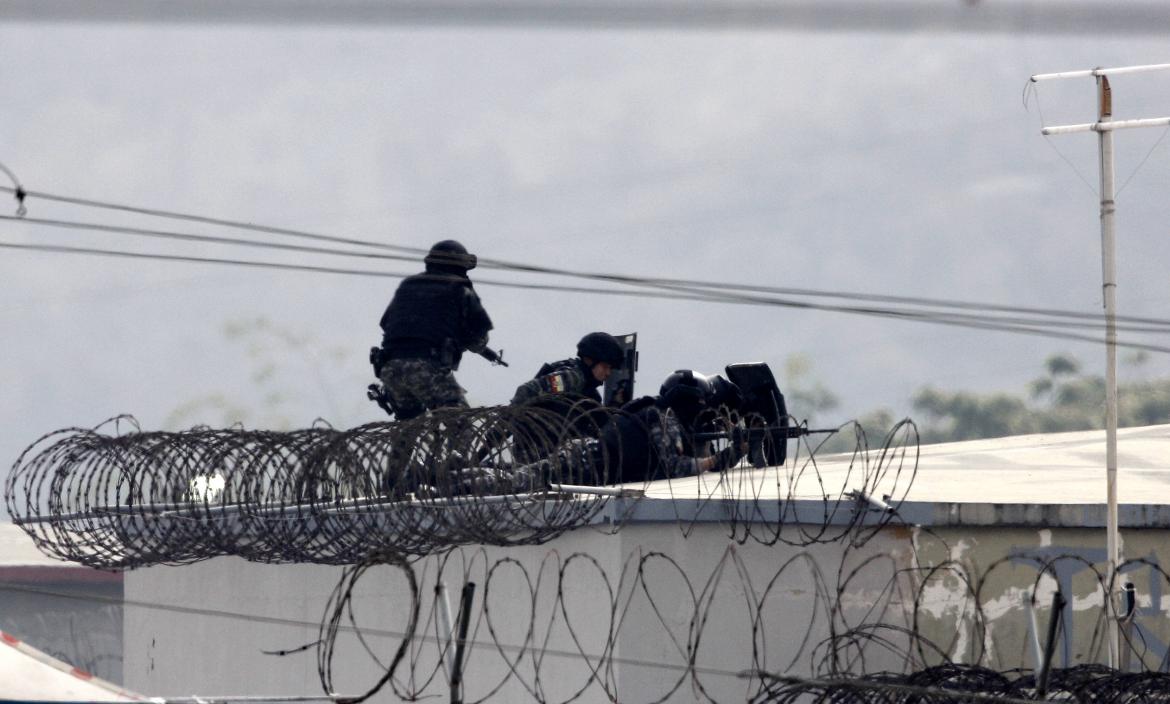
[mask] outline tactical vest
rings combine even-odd
[[[381,326],[384,332],[383,347],[391,352],[396,350],[425,351],[429,346],[438,352],[449,339],[457,348],[467,333],[463,329],[464,299],[470,282],[460,277],[430,274],[419,274],[403,279],[381,319]]]
[[[602,400],[600,394],[597,390],[602,382],[597,381],[588,367],[577,357],[567,359],[543,364],[534,378],[540,381],[541,389],[544,393],[577,395],[589,398],[600,404]],[[574,368],[579,371],[585,384],[584,388],[555,388],[557,373]]]
[[[563,369],[575,366],[579,363],[578,358],[571,358],[553,362],[545,363],[542,365],[534,377],[541,377]]]

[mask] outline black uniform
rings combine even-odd
[[[380,324],[383,332],[381,380],[392,399],[398,419],[406,420],[433,408],[444,406],[467,406],[464,390],[456,382],[453,373],[458,367],[464,351],[480,352],[486,348],[492,323],[465,272],[459,269],[428,265],[428,271],[403,280],[381,318]]]
[[[601,440],[606,455],[607,483],[629,483],[696,476],[703,471],[689,432],[674,411],[653,397],[644,397],[624,406],[624,411],[605,427]],[[729,446],[717,453],[719,461],[715,468],[728,468],[738,463],[742,455]]]

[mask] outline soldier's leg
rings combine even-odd
[[[460,413],[443,413],[442,418],[442,425],[435,428],[441,437],[435,447],[436,457],[439,461],[434,468],[437,472],[442,472],[444,468],[462,467],[471,464],[474,456],[475,434],[472,430],[471,420]],[[464,390],[458,385],[451,368],[432,362],[428,367],[425,403],[428,409],[464,409],[469,407]],[[435,477],[438,483],[443,484],[446,480]],[[424,389],[419,389],[420,394],[424,393]]]
[[[451,406],[460,407],[468,407],[463,390],[456,382],[451,370],[430,359],[389,360],[383,372],[384,382],[397,403],[400,398],[411,407],[411,411],[416,415],[422,414],[416,407],[420,406],[425,410]]]
[[[394,359],[388,361],[383,365],[381,379],[386,392],[391,397],[397,421],[405,421],[420,415],[427,410],[423,400],[417,392],[418,385],[417,378],[418,374],[417,365],[418,360],[404,359]]]
[[[468,408],[469,404],[466,398],[466,390],[459,385],[453,373],[450,369],[435,366],[431,380],[430,389],[431,393],[427,401],[428,408],[452,407]]]

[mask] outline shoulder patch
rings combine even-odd
[[[558,372],[546,375],[540,378],[542,390],[548,393],[561,394],[566,393],[568,389],[567,376],[564,372]]]

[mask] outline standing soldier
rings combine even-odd
[[[375,370],[384,387],[380,399],[372,388],[371,397],[390,406],[398,420],[409,420],[431,409],[449,406],[468,407],[465,392],[456,381],[453,371],[457,370],[464,351],[475,352],[495,363],[504,364],[498,354],[487,348],[488,334],[493,326],[466,273],[477,265],[477,258],[456,240],[445,240],[435,244],[424,259],[426,270],[401,282],[380,321],[384,335],[381,349],[372,354]]]

